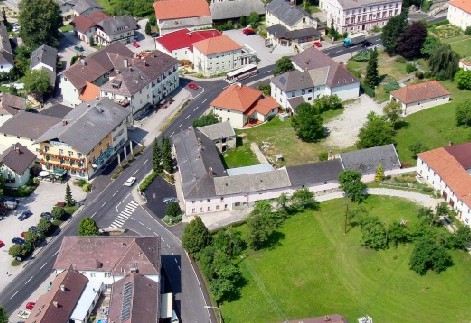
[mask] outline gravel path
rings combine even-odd
[[[370,111],[374,111],[378,114],[382,114],[382,109],[386,104],[387,102],[379,104],[364,94],[359,99],[345,107],[344,112],[339,116],[333,119],[324,125],[329,129],[330,134],[325,143],[327,146],[336,147],[349,147],[354,145],[357,140],[360,129],[365,122]]]

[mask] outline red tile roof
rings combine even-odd
[[[91,101],[96,99],[99,97],[100,91],[100,87],[97,86],[92,83],[88,82],[86,82],[86,86],[83,89],[80,95],[79,94],[79,99],[85,102]]]
[[[199,51],[205,55],[209,55],[214,54],[227,52],[237,50],[242,48],[242,46],[232,40],[229,36],[225,35],[221,35],[221,36],[209,38],[198,42],[192,45],[199,50]]]
[[[437,173],[441,178],[455,194],[458,198],[471,208],[471,177],[467,171],[471,166],[471,143],[467,143],[465,144],[446,147],[442,147],[419,154],[418,157]]]
[[[89,16],[77,16],[72,22],[76,29],[77,30],[83,34],[85,34],[88,30],[91,27],[106,19],[110,18],[111,17],[101,11],[96,11]]]
[[[70,317],[80,298],[82,293],[86,287],[89,279],[77,271],[68,269],[64,271],[57,276],[52,283],[50,290],[46,293],[40,296],[29,317],[26,321],[26,323],[56,322],[68,322]],[[60,287],[62,286],[64,290]]]
[[[191,52],[193,49],[193,44],[200,41],[205,39],[222,35],[218,30],[213,29],[207,30],[191,31],[185,28],[172,32],[160,37],[156,38],[156,42],[159,43],[166,49],[170,52],[174,50],[185,48],[190,48]]]
[[[244,113],[253,106],[254,106],[259,99],[262,95],[262,91],[251,88],[244,85],[233,84],[220,93],[218,97],[211,102],[211,106],[225,109],[234,110]]]
[[[249,109],[246,113],[249,117],[250,116],[255,112],[261,113],[265,116],[267,116],[269,112],[275,109],[280,107],[280,106],[279,102],[278,104],[275,99],[271,97],[266,97],[268,98],[264,98],[257,101],[256,105]]]
[[[398,100],[405,104],[431,99],[442,97],[451,94],[437,81],[427,81],[407,86],[390,92],[390,94]]]
[[[471,1],[469,0],[452,0],[451,2],[450,0],[450,5],[451,5],[460,9],[468,13],[469,14],[471,14]]]
[[[211,15],[208,2],[205,0],[160,0],[153,3],[156,19],[161,20],[165,20],[185,18],[196,17],[206,17]]]

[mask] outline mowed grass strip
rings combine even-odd
[[[222,155],[227,168],[233,168],[247,166],[254,165],[259,163],[255,154],[251,151],[250,146],[244,145],[235,148],[226,152]]]
[[[347,317],[351,323],[367,313],[377,322],[468,322],[471,315],[471,257],[463,252],[451,252],[455,265],[439,275],[431,272],[421,277],[407,268],[412,245],[401,246],[383,251],[371,251],[360,246],[360,231],[357,227],[343,235],[344,199],[322,203],[320,212],[310,211],[298,214],[287,220],[280,231],[285,236],[276,247],[251,253],[239,264],[247,281],[241,292],[242,296],[239,300],[221,305],[224,322],[252,322],[256,323],[281,322],[285,319],[297,319],[339,313]],[[411,222],[416,220],[417,205],[407,201],[395,198],[370,196],[364,205],[374,215],[379,217],[387,224],[395,220],[405,219]],[[262,292],[256,279],[260,280],[267,292]],[[246,234],[245,225],[239,228]],[[279,308],[275,311],[273,303]]]

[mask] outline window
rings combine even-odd
[[[91,277],[96,277],[96,273],[92,273],[91,271],[90,276]]]
[[[105,275],[105,277],[111,277],[111,272],[106,272]]]
[[[225,200],[224,199],[222,196],[220,199],[221,202]]]
[[[68,156],[73,156],[73,151],[68,151]]]
[[[207,199],[207,202],[210,202],[210,199]]]
[[[63,149],[59,149],[59,155],[62,155],[63,153]]]
[[[211,210],[209,206],[208,205],[207,211],[210,211]]]
[[[200,208],[200,212],[203,212],[203,208],[201,206]]]
[[[196,209],[194,208],[192,208],[192,213],[196,213]]]
[[[216,210],[219,210],[219,205],[217,205],[216,208]]]

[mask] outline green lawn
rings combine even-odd
[[[467,57],[471,55],[471,36],[469,35],[460,35],[462,36],[458,36],[450,38],[444,39],[443,42],[450,44],[453,50],[458,53],[461,57]]]
[[[106,13],[111,14],[113,14],[113,8],[115,4],[121,2],[120,0],[97,0],[98,4],[103,7],[103,9]]]
[[[321,204],[321,212],[310,211],[296,215],[286,221],[280,230],[284,237],[275,248],[250,253],[239,264],[248,283],[241,289],[241,299],[220,305],[225,323],[243,322],[266,323],[339,313],[347,317],[350,322],[355,322],[358,317],[368,314],[377,322],[468,322],[471,315],[471,257],[463,252],[451,252],[455,265],[439,275],[430,272],[421,277],[407,268],[412,245],[375,252],[360,246],[360,233],[357,227],[343,236],[344,200],[335,200]],[[414,222],[417,205],[396,198],[370,196],[364,206],[371,210],[370,214],[379,216],[387,224],[395,219],[407,219]],[[246,232],[243,225],[240,230]]]
[[[451,141],[456,144],[466,142],[471,140],[471,128],[459,127],[455,126],[455,109],[457,104],[466,100],[471,100],[471,91],[462,91],[457,89],[455,84],[449,81],[441,82],[451,93],[452,102],[436,107],[418,112],[407,117],[408,127],[399,130],[396,137],[398,153],[402,163],[414,165],[416,161],[412,159],[411,154],[408,148],[412,144],[416,142],[420,142],[428,148],[431,149],[446,145]]]
[[[243,145],[229,151],[223,154],[223,158],[227,168],[231,168],[247,166],[254,165],[259,163],[255,155],[251,150],[249,145]]]
[[[73,30],[73,26],[70,24],[66,24],[68,25],[64,25],[59,28],[61,32],[65,33],[66,32],[72,31]]]

